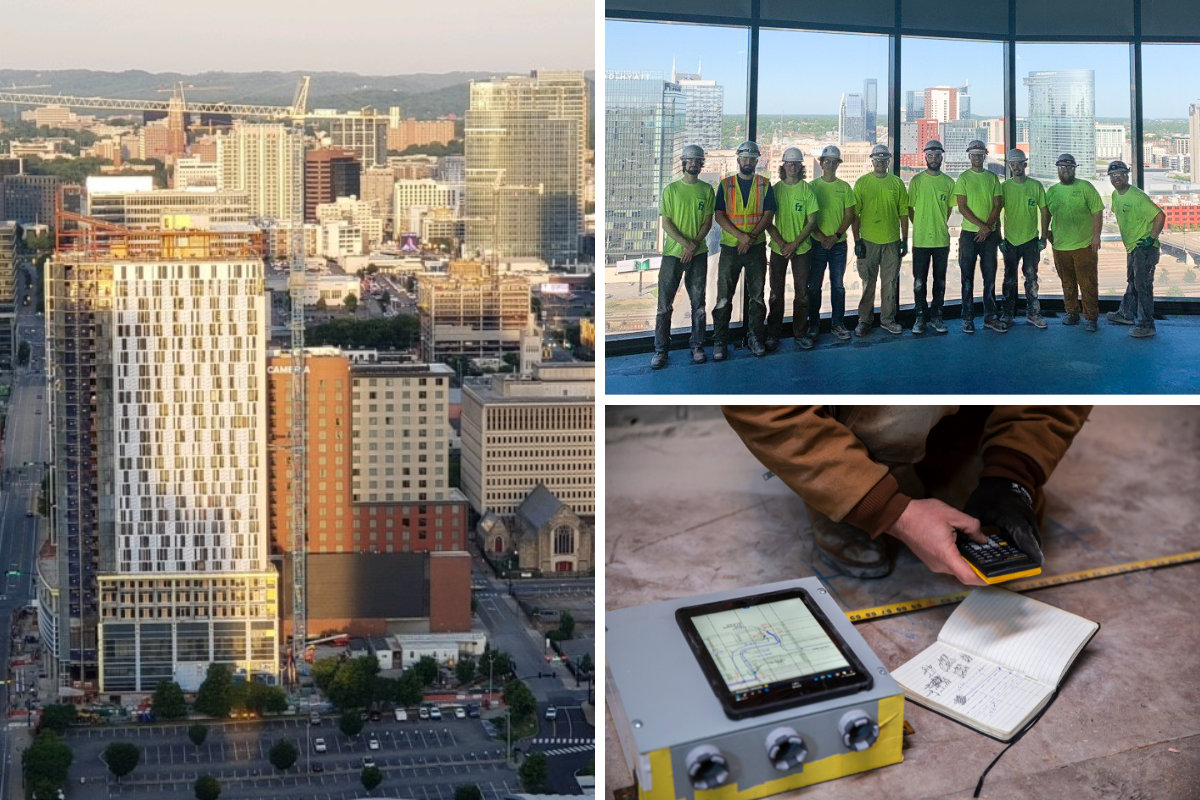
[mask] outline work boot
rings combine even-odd
[[[1001,317],[1001,320],[1005,326],[1006,329],[1012,329],[1014,320],[1011,314],[1006,314]]]
[[[1007,331],[1007,327],[1001,319],[994,317],[985,318],[984,323],[985,327],[1002,333]]]
[[[835,324],[831,326],[831,332],[840,340],[846,340],[851,338],[851,333],[841,324]]]
[[[918,316],[915,321],[912,328],[912,334],[921,334],[925,332],[926,326],[925,318]]]
[[[714,345],[713,361],[720,362],[726,360],[727,356],[727,345],[724,343],[718,343]]]
[[[766,355],[769,349],[756,339],[752,339],[748,342],[748,346],[752,354],[756,357],[762,357]]]
[[[1027,316],[1027,321],[1034,326],[1040,329],[1047,329],[1047,321],[1039,314],[1031,314]]]
[[[870,324],[863,322],[859,322],[854,331],[855,335],[859,337],[866,337],[870,332]]]
[[[975,325],[973,319],[967,319],[962,322],[962,329],[963,333],[972,334],[976,332]]]
[[[1098,332],[1098,324],[1097,320],[1093,319],[1085,319],[1083,323],[1083,330],[1086,332]]]
[[[1156,335],[1156,326],[1149,326],[1137,325],[1131,329],[1130,336],[1136,338],[1141,338],[1152,337]]]
[[[795,339],[795,343],[798,348],[806,350],[812,349],[814,346],[814,340],[810,335],[806,334],[805,335]]]
[[[779,339],[773,336],[767,336],[764,343],[766,352],[773,352],[779,347]]]
[[[1106,316],[1108,323],[1131,326],[1135,326],[1135,321],[1133,318],[1122,315],[1118,310],[1114,312],[1109,312]]]
[[[700,346],[693,346],[691,349],[693,363],[698,364],[702,364],[707,361],[707,357],[704,348]]]
[[[1074,313],[1068,312],[1064,317],[1063,324],[1068,326],[1079,325],[1080,317],[1078,313]]]
[[[660,369],[666,366],[668,359],[668,353],[665,351],[656,351],[653,356],[651,362],[652,369]]]
[[[900,335],[903,331],[902,327],[898,324],[894,322],[881,322],[881,328],[886,331],[894,335]]]
[[[849,524],[835,522],[809,506],[809,514],[818,556],[822,562],[839,570],[844,574],[857,578],[879,578],[888,575],[891,570],[891,561],[886,538],[882,536],[873,540],[867,532]]]
[[[935,333],[944,334],[948,332],[948,328],[940,316],[934,316],[928,325]]]

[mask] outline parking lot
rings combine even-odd
[[[122,794],[162,797],[193,797],[193,782],[201,775],[211,774],[222,783],[224,798],[257,797],[350,798],[362,793],[360,778],[364,757],[370,757],[385,776],[375,795],[414,798],[418,800],[450,800],[458,784],[478,783],[486,800],[495,800],[520,788],[517,776],[505,764],[503,743],[489,739],[478,719],[459,719],[367,722],[359,735],[349,739],[338,730],[335,717],[312,726],[304,716],[277,719],[211,724],[206,742],[198,748],[187,738],[188,724],[153,724],[136,726],[73,728],[66,739],[76,753],[71,772],[72,796],[88,798]],[[143,755],[137,770],[116,783],[99,757],[104,748],[113,741],[133,741]],[[271,746],[282,737],[293,740],[299,752],[297,763],[285,773],[278,772],[267,759]],[[326,744],[325,752],[317,753],[313,742],[320,737]],[[378,749],[367,748],[372,737],[378,741]]]

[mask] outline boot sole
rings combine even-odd
[[[819,559],[828,566],[832,567],[849,576],[862,579],[882,578],[890,574],[893,568],[892,560],[889,558],[879,565],[871,566],[858,565],[843,561],[828,553],[818,546],[815,547]]]

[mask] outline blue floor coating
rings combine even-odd
[[[1063,326],[1060,319],[1050,319],[1048,329],[1040,330],[1020,319],[1006,334],[987,330],[977,318],[978,332],[964,335],[958,321],[948,322],[950,333],[913,335],[909,329],[897,337],[876,327],[867,338],[842,341],[823,334],[812,351],[797,350],[790,338],[783,341],[778,351],[756,359],[746,348],[731,349],[731,358],[721,363],[712,362],[712,346],[707,347],[708,363],[693,365],[688,349],[672,350],[667,367],[651,371],[649,353],[605,358],[605,393],[610,399],[615,395],[748,394],[1171,394],[1200,393],[1200,317],[1184,316],[1157,321],[1157,336],[1147,339],[1131,339],[1128,327],[1108,324],[1102,316],[1098,333],[1085,333],[1081,326]]]

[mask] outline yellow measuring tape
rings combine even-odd
[[[1053,576],[1040,576],[999,584],[1004,588],[1020,592],[1143,570],[1180,564],[1200,560],[1200,551],[1193,551],[1188,553],[1133,562]],[[974,590],[970,589],[963,592],[845,612],[848,619],[854,623],[876,619],[898,614],[961,602]]]

